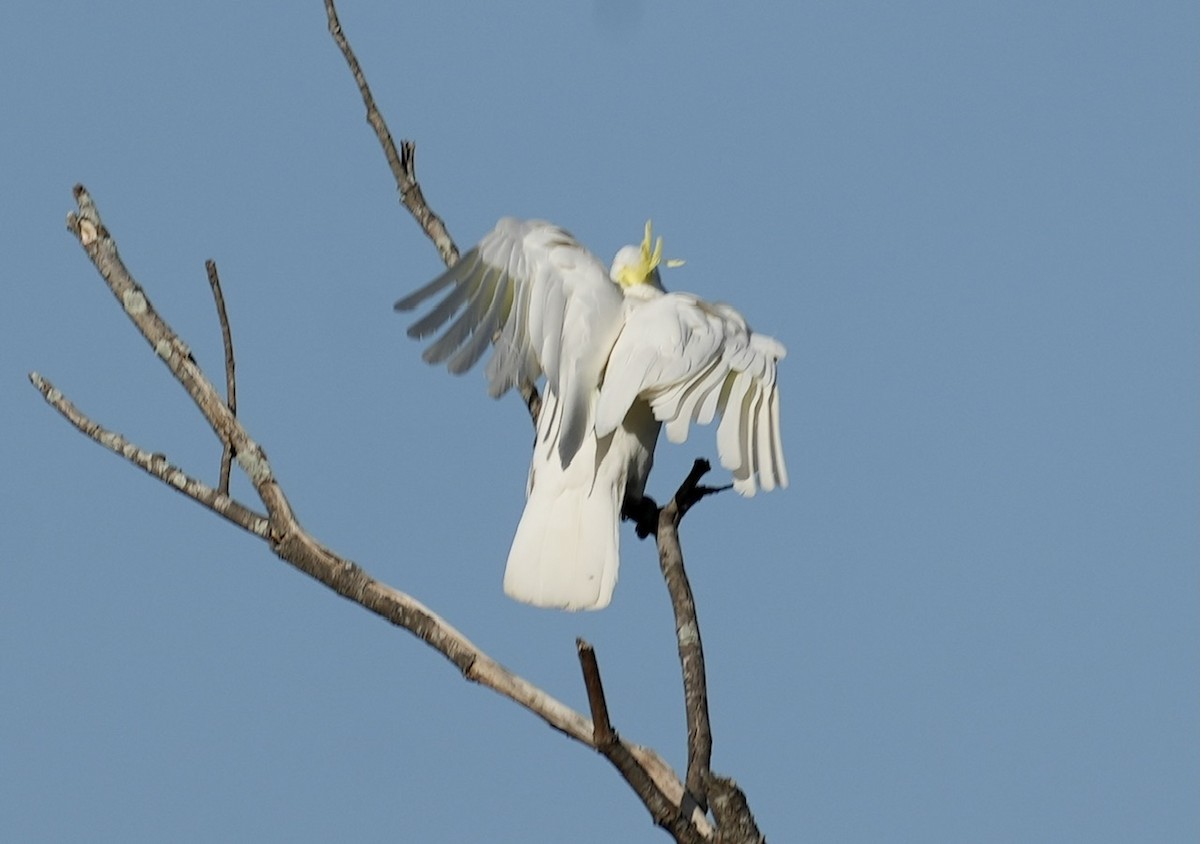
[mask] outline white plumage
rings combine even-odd
[[[685,441],[691,422],[707,424],[720,414],[717,438],[719,462],[732,472],[735,490],[744,495],[788,485],[781,445],[776,365],[786,352],[777,340],[751,331],[742,316],[728,305],[708,302],[686,293],[664,293],[660,282],[661,237],[652,250],[649,222],[641,245],[619,249],[610,271],[567,232],[547,222],[505,218],[451,269],[394,305],[404,312],[449,288],[441,302],[408,329],[413,338],[429,337],[450,323],[422,355],[429,364],[445,362],[452,373],[466,372],[492,344],[495,350],[486,368],[490,394],[497,397],[518,384],[546,379],[528,485],[527,502],[508,557],[503,588],[511,598],[535,605],[573,610],[602,608],[610,602],[619,565],[618,527],[622,508],[641,501],[660,427],[665,423],[671,442]]]

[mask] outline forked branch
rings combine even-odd
[[[703,840],[697,829],[689,823],[677,804],[670,801],[622,741],[611,723],[598,665],[593,647],[581,638],[576,643],[594,727],[593,742],[596,749],[610,761],[646,806],[656,824],[670,833],[679,842],[699,842]]]
[[[131,321],[190,396],[218,439],[232,445],[238,465],[244,470],[266,511],[266,515],[174,467],[165,456],[145,450],[92,421],[41,375],[31,372],[30,379],[45,399],[78,430],[211,511],[266,541],[278,557],[392,624],[412,632],[459,668],[465,678],[491,689],[529,710],[555,729],[594,749],[595,729],[589,719],[492,659],[460,632],[412,596],[374,579],[363,568],[326,548],[304,529],[292,510],[263,449],[253,439],[191,355],[189,347],[155,309],[142,286],[132,276],[120,256],[115,242],[87,190],[81,185],[75,188],[78,210],[68,215],[67,224]],[[621,741],[622,748],[673,806],[672,826],[693,830],[700,840],[711,837],[714,829],[701,811],[685,813],[686,797],[683,783],[653,749]]]
[[[708,803],[706,793],[712,747],[708,713],[704,661],[693,597],[683,564],[683,558],[678,536],[678,525],[688,510],[704,496],[724,488],[701,487],[698,482],[710,468],[708,461],[698,460],[691,473],[667,507],[647,513],[630,514],[638,523],[638,535],[644,538],[650,531],[655,533],[661,567],[671,599],[676,621],[677,638],[685,695],[688,749],[687,785],[690,801],[706,812]],[[374,131],[388,162],[402,202],[435,245],[448,268],[458,260],[458,252],[443,222],[427,205],[415,173],[415,143],[402,140],[399,154],[383,114],[379,111],[364,72],[344,32],[333,0],[324,0],[329,29],[354,78],[366,110],[367,121]],[[541,404],[540,396],[534,384],[522,383],[520,389],[535,428]]]
[[[686,786],[654,750],[622,740],[610,722],[594,651],[580,640],[579,653],[592,714],[590,720],[497,663],[452,626],[414,598],[371,577],[363,568],[325,548],[299,524],[265,454],[237,418],[232,337],[215,263],[206,264],[225,346],[226,397],[222,397],[194,360],[188,347],[159,314],[120,258],[116,245],[86,189],[76,186],[77,211],[68,216],[68,225],[138,331],[192,398],[224,449],[218,485],[215,489],[172,465],[165,456],[144,450],[89,419],[37,372],[29,376],[44,398],[78,430],[213,512],[266,541],[280,558],[383,619],[418,636],[459,668],[465,678],[506,696],[566,735],[603,753],[623,775],[658,824],[680,842],[757,842],[762,840],[743,794],[731,780],[713,775],[709,769],[712,747],[703,656],[694,602],[684,569],[678,534],[679,521],[692,505],[716,489],[698,484],[710,467],[700,460],[672,500],[646,522],[655,530],[661,566],[674,609],[687,717],[688,759]],[[415,144],[403,140],[398,150],[339,22],[333,0],[325,0],[329,29],[350,68],[394,178],[401,202],[433,243],[448,267],[458,260],[458,251],[441,218],[429,209],[415,174]],[[266,514],[231,497],[229,490],[230,457],[246,472]],[[523,384],[520,391],[535,425],[541,397],[533,384]],[[705,813],[710,802],[717,822],[715,829]]]

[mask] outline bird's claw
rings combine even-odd
[[[623,505],[621,515],[622,519],[632,521],[635,526],[635,531],[639,539],[644,539],[651,535],[657,535],[658,522],[660,509],[654,500],[646,495],[634,502],[627,500]]]

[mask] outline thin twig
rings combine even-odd
[[[598,750],[618,740],[611,723],[594,648],[582,638],[577,638],[576,643],[592,718],[594,733],[594,744]]]
[[[119,255],[116,244],[104,224],[87,190],[81,185],[76,185],[74,192],[79,210],[68,215],[67,226],[78,238],[88,256],[107,283],[128,317],[177,380],[186,390],[221,442],[231,442],[238,462],[251,478],[261,496],[266,483],[273,482],[272,470],[262,450],[246,433],[231,412],[227,404],[201,370],[188,347],[159,315],[140,286],[128,271]],[[276,492],[277,500],[265,503],[269,512],[276,511],[291,516],[291,509],[281,492]]]
[[[333,0],[324,0],[329,30],[342,54],[354,78],[366,110],[366,117],[382,148],[395,182],[401,202],[437,249],[444,264],[449,268],[458,262],[459,252],[443,220],[428,206],[415,172],[415,142],[403,139],[398,151],[385,119],[377,107],[371,89],[359,62],[344,32]],[[520,390],[535,428],[541,405],[541,396],[533,383],[521,383]]]
[[[622,741],[611,723],[594,648],[581,638],[577,638],[576,643],[594,728],[593,743],[596,749],[610,761],[642,801],[656,824],[673,835],[677,842],[703,842],[703,837],[688,820],[687,802],[680,804],[669,800]]]
[[[29,374],[30,380],[49,404],[77,429],[109,450],[123,457],[156,478],[241,528],[261,538],[268,536],[268,519],[245,505],[229,497],[227,493],[212,488],[185,473],[170,463],[164,455],[147,451],[131,443],[122,436],[99,425],[80,411],[52,384],[36,372]]]
[[[403,139],[398,152],[385,120],[375,103],[374,98],[357,58],[344,34],[333,0],[325,0],[329,31],[347,63],[354,78],[366,109],[366,119],[373,129],[382,147],[395,181],[400,200],[436,247],[444,263],[449,267],[458,261],[458,251],[441,218],[429,208],[415,175],[415,143]]]
[[[231,332],[217,268],[215,261],[208,259],[206,263],[206,272],[214,298],[223,340],[226,381],[226,403],[232,415],[236,417],[237,412],[235,363]],[[223,445],[218,488],[222,492],[228,495],[232,461],[234,454],[232,443],[226,440]]]

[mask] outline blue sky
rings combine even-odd
[[[505,213],[560,222],[607,260],[653,216],[669,255],[688,259],[665,283],[730,303],[790,349],[780,373],[791,489],[744,501],[727,493],[696,508],[682,532],[706,644],[717,769],[741,782],[772,841],[1194,841],[1200,834],[1200,427],[1200,13],[1193,3],[649,3],[342,3],[341,16],[395,134],[418,142],[418,172],[427,196],[465,248]],[[38,369],[100,423],[214,481],[220,446],[117,306],[63,226],[75,181],[88,185],[133,272],[212,377],[220,377],[220,339],[202,263],[218,261],[236,337],[241,418],[268,453],[301,519],[323,542],[432,606],[503,663],[580,709],[586,707],[573,638],[596,645],[616,728],[682,766],[685,740],[670,613],[651,548],[624,532],[622,577],[611,609],[586,616],[537,612],[506,600],[499,589],[503,562],[522,504],[531,429],[519,400],[489,401],[480,371],[457,379],[424,365],[390,303],[437,272],[438,256],[401,208],[318,3],[17,4],[0,33],[0,234],[9,302],[0,312],[0,503],[7,518],[0,536],[0,839],[48,841],[360,840],[665,841],[607,763],[488,691],[467,685],[433,652],[278,562],[264,546],[82,438],[45,407],[25,377]],[[649,492],[667,498],[696,456],[715,456],[715,430],[697,429],[686,446],[661,445]]]

